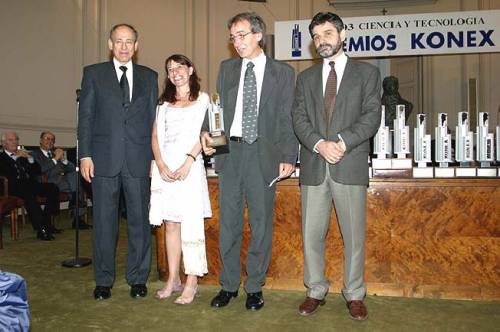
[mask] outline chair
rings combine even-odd
[[[3,249],[3,228],[4,214],[10,213],[11,225],[11,236],[13,240],[17,240],[17,201],[15,197],[0,197],[0,249]]]
[[[24,223],[25,217],[24,200],[18,197],[14,196],[9,196],[8,189],[8,179],[4,176],[0,176],[0,180],[4,184],[0,188],[2,188],[2,194],[0,197],[2,199],[4,206],[0,215],[3,217],[3,214],[10,212],[11,214],[11,237],[13,240],[17,240],[18,236],[17,209],[22,208],[22,218]],[[9,209],[13,204],[14,206],[10,211]]]
[[[72,194],[69,192],[60,192],[59,195],[59,203],[67,202],[71,201]],[[37,196],[37,202],[42,205],[46,205],[46,198],[42,196]],[[83,190],[84,200],[86,203],[89,198],[86,190],[81,185],[81,190]],[[48,183],[48,178],[45,174],[41,176],[41,182],[44,183]],[[87,212],[84,217],[85,223],[88,223],[88,212]],[[54,218],[53,216],[51,221],[53,226],[55,226],[54,223]],[[85,206],[80,206],[83,207]]]

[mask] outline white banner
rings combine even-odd
[[[473,11],[403,15],[355,17],[343,18],[347,34],[344,50],[351,57],[381,57],[390,56],[468,53],[500,52],[500,10],[489,10],[487,11]],[[308,29],[311,20],[275,22],[275,58],[281,60],[294,60],[311,59],[317,56]]]

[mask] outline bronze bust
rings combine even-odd
[[[413,107],[412,103],[406,100],[401,97],[398,91],[399,87],[398,79],[394,76],[386,76],[383,81],[383,93],[381,101],[385,108],[385,125],[389,127],[389,128],[393,128],[393,122],[396,117],[396,105],[405,105],[405,119],[407,122]]]

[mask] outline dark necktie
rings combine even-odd
[[[119,68],[123,71],[123,73],[120,80],[120,86],[122,91],[123,101],[123,106],[127,108],[130,103],[130,90],[128,81],[126,73],[128,67],[124,66],[120,66]]]
[[[245,74],[243,88],[243,103],[242,126],[242,136],[245,142],[251,144],[256,141],[257,137],[257,94],[256,79],[255,74],[253,69],[254,65],[252,62],[248,62]]]
[[[25,169],[22,163],[22,158],[18,157],[15,160],[14,165],[16,169],[16,178],[19,179],[27,179],[29,178],[28,174]],[[10,155],[13,157],[16,155],[13,153]]]
[[[331,68],[329,75],[327,79],[325,91],[324,96],[324,104],[326,116],[327,124],[329,124],[332,116],[336,97],[337,91],[337,77],[335,69],[335,65],[334,61],[330,61],[329,64]]]
[[[53,155],[51,151],[48,151],[47,154],[49,159],[52,159],[53,157]]]

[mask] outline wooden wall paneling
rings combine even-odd
[[[401,180],[373,179],[368,190],[365,276],[369,294],[418,297],[470,299],[500,299],[500,179]],[[291,179],[278,184],[277,190],[273,239],[273,253],[266,283],[266,288],[303,290],[303,258],[300,211],[300,192],[297,179]],[[209,178],[209,189],[214,217],[205,222],[209,274],[201,282],[209,284],[218,284],[218,274],[220,270],[220,260],[218,250],[218,191],[216,178]],[[343,251],[342,242],[334,210],[326,243],[326,274],[331,283],[331,292],[340,292],[342,286],[343,264]],[[245,260],[249,239],[249,227],[245,225],[242,246],[242,262]],[[158,247],[158,262],[161,279],[166,277],[161,243]],[[241,278],[245,277],[243,262]]]

